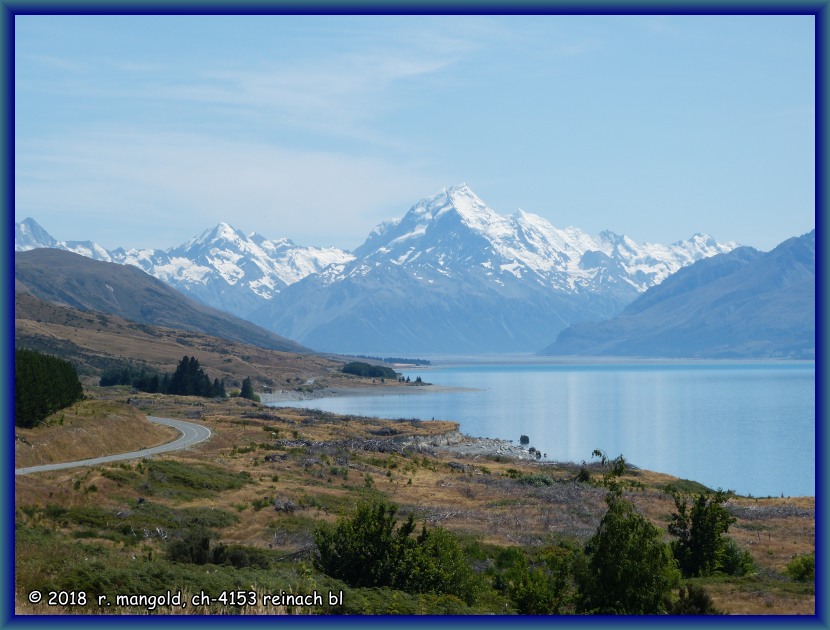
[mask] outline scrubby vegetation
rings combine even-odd
[[[415,521],[412,515],[399,526],[396,520],[397,507],[382,500],[361,503],[353,516],[341,519],[336,527],[320,526],[315,533],[316,549],[315,566],[332,577],[341,579],[351,586],[374,587],[385,586],[413,593],[429,593],[453,595],[469,604],[475,603],[481,585],[466,560],[456,537],[439,527],[429,529],[424,525],[417,536],[413,535],[416,529]]]

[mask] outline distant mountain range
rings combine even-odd
[[[702,234],[671,245],[638,245],[629,238],[604,231],[597,239],[575,228],[558,229],[540,217],[520,210],[510,217],[494,213],[466,184],[445,190],[416,204],[401,218],[377,226],[346,264],[333,265],[286,288],[268,305],[251,314],[251,320],[318,349],[345,352],[380,352],[391,348],[408,353],[460,353],[537,351],[573,321],[598,320],[614,315],[641,292],[698,259],[734,249],[735,243],[721,244]]]
[[[83,310],[111,314],[129,321],[199,332],[268,349],[303,353],[311,351],[301,345],[263,329],[251,323],[193,300],[140,270],[128,265],[122,265],[93,260],[74,253],[57,249],[37,249],[15,254],[15,292],[27,292],[44,301]]]
[[[629,304],[619,316],[604,322],[576,324],[561,332],[555,342],[539,354],[552,355],[735,358],[765,357],[788,358],[815,358],[815,230],[800,237],[789,239],[766,254],[746,246],[700,261],[679,271]]]
[[[168,250],[107,250],[92,242],[58,242],[30,218],[16,225],[16,251],[45,247],[69,250],[99,260],[133,265],[206,304],[227,311],[317,350],[344,353],[463,353],[536,351],[574,322],[597,321],[614,316],[640,294],[695,261],[735,249],[737,243],[720,243],[702,233],[669,245],[636,243],[629,238],[605,231],[595,238],[576,228],[558,229],[542,218],[520,210],[512,216],[498,215],[465,184],[444,190],[415,204],[402,218],[380,224],[355,252],[297,246],[285,238],[272,242],[257,234],[245,235],[224,223],[179,247]]]

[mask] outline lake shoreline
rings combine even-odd
[[[580,462],[598,448],[612,456],[623,453],[627,460],[646,469],[659,470],[713,487],[720,484],[743,495],[770,496],[815,496],[814,445],[810,438],[815,418],[812,362],[720,362],[679,362],[664,369],[654,364],[586,364],[566,366],[513,364],[439,367],[417,370],[425,380],[441,385],[357,382],[344,384],[317,382],[318,391],[288,391],[262,397],[265,404],[308,407],[343,414],[381,418],[434,418],[456,422],[463,434],[518,443],[520,435],[529,435],[534,448],[549,456],[543,462]],[[694,453],[707,452],[710,459],[703,463]],[[428,393],[446,393],[435,397],[414,396]],[[753,453],[752,458],[738,457],[737,453]]]
[[[262,403],[271,406],[275,405],[281,402],[304,401],[340,397],[419,395],[435,393],[450,393],[470,391],[477,391],[477,388],[460,387],[429,384],[420,385],[406,384],[393,384],[389,385],[367,385],[351,387],[328,387],[312,391],[282,390],[275,392],[259,394]]]
[[[280,403],[286,402],[319,400],[336,397],[417,395],[477,391],[476,388],[456,387],[430,384],[420,385],[410,385],[361,386],[353,387],[329,387],[312,392],[303,392],[292,390],[276,392],[269,394],[260,394],[261,402],[270,407],[279,407]],[[485,457],[503,457],[516,460],[529,461],[543,461],[549,464],[555,463],[570,464],[574,462],[556,462],[536,457],[535,452],[506,439],[466,435],[456,430],[438,437],[439,439],[424,441],[422,447],[472,458]]]

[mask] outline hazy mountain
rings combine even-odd
[[[58,249],[36,249],[15,254],[15,289],[24,290],[43,300],[83,310],[113,314],[130,321],[200,332],[270,349],[297,352],[309,352],[307,348],[263,329],[249,322],[196,302],[142,271],[131,266],[92,260],[80,255]]]
[[[650,289],[626,307],[617,318],[594,324],[576,324],[561,332],[555,342],[540,353],[548,355],[689,357],[713,358],[772,357],[813,358],[815,351],[815,230],[801,237],[788,239],[767,254],[745,247],[698,262],[677,272],[661,284]]]
[[[606,231],[595,238],[576,228],[558,229],[542,218],[520,210],[510,217],[494,213],[466,184],[445,190],[416,204],[402,218],[380,224],[356,251],[352,261],[331,266],[284,289],[272,302],[250,316],[253,321],[319,349],[342,352],[510,352],[535,350],[574,321],[599,320],[615,314],[641,292],[693,261],[735,248],[735,243],[721,244],[702,234],[671,245],[637,244],[629,238]]]

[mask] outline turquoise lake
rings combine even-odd
[[[622,453],[631,464],[701,482],[707,486],[755,496],[815,496],[815,370],[813,362],[587,362],[572,364],[527,359],[486,363],[448,362],[421,369],[403,370],[413,381],[419,375],[426,382],[475,390],[425,394],[343,397],[274,404],[386,418],[444,419],[459,422],[461,431],[473,436],[504,438],[518,443],[521,434],[529,436],[531,445],[546,454],[548,461],[590,461],[593,449],[601,449],[612,458]]]

